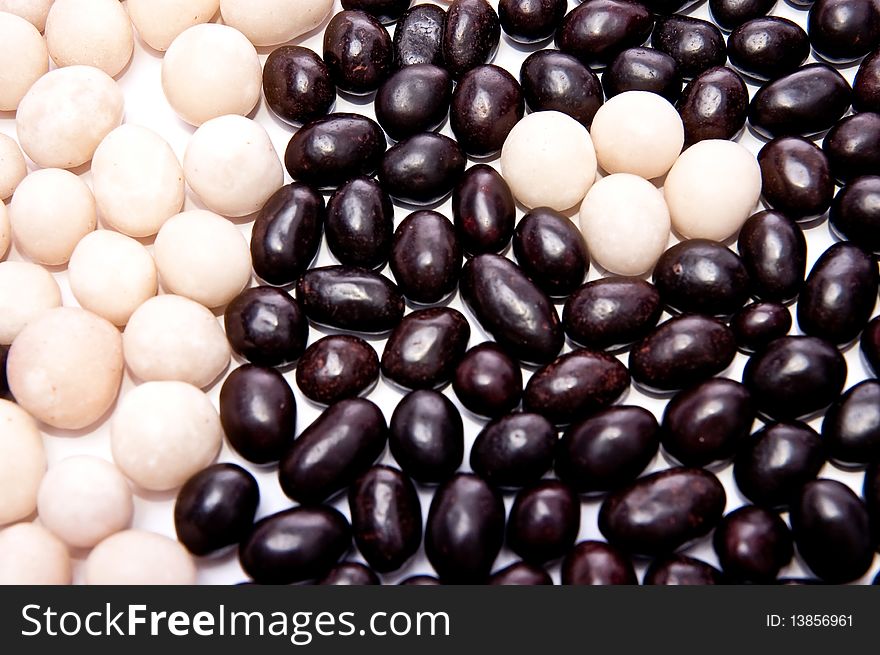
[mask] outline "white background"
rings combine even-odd
[[[161,55],[137,40],[132,63],[118,78],[126,99],[125,122],[149,127],[163,136],[181,159],[194,128],[179,119],[165,100],[160,83]],[[49,465],[75,454],[94,454],[110,459],[108,421],[104,421],[88,430],[75,433],[45,429]],[[134,526],[174,537],[172,514],[175,493],[136,492]],[[225,444],[218,461],[239,463],[253,472],[260,484],[261,497],[258,518],[291,507],[293,503],[280,491],[275,467],[259,468],[243,460]],[[234,551],[213,558],[199,560],[199,582],[207,584],[237,583],[245,578]],[[268,130],[279,156],[283,155],[293,129],[275,118],[262,99],[252,116]],[[515,47],[503,37],[495,63],[506,68],[518,79],[521,62],[532,51],[552,44],[529,48]],[[833,240],[826,222],[808,230],[808,269]],[[294,381],[293,370],[284,373],[295,392],[298,406],[298,434],[317,417],[321,410],[301,395]],[[583,500],[580,539],[602,539],[597,527],[598,500]],[[381,380],[369,398],[377,403],[389,418],[402,393]],[[850,347],[845,355],[849,369],[847,388],[867,377],[858,347]],[[620,402],[645,406],[661,420],[665,402],[650,398],[632,388]],[[421,551],[404,569],[383,579],[388,584],[410,575],[433,572]],[[733,483],[731,466],[718,473],[728,492],[727,512],[747,503]],[[843,480],[860,495],[863,474],[842,471],[827,464],[820,476]],[[466,454],[461,470],[467,470],[470,445],[484,423],[462,408],[466,433]],[[772,14],[790,18],[805,26],[807,14],[780,1]],[[717,566],[717,562],[709,540],[704,540],[686,552]],[[371,104],[355,104],[340,97],[335,111],[353,111],[374,117]],[[465,312],[472,324],[471,347],[488,338],[457,299],[449,305]],[[323,26],[295,43],[311,48],[321,54]],[[15,137],[14,113],[0,113],[0,131]],[[66,271],[60,270],[54,274],[62,287],[65,305],[76,305],[67,285]],[[724,375],[739,381],[746,357],[740,354]],[[746,130],[740,140],[757,154],[762,144]],[[799,562],[795,561],[782,572],[782,576],[801,576],[805,570]],[[495,564],[498,569],[518,559],[505,548]],[[253,217],[235,220],[246,237],[250,235]],[[336,263],[323,244],[317,265]],[[423,515],[427,516],[432,489],[422,488]],[[81,580],[81,564],[87,553],[76,553],[75,580]],[[659,454],[648,470],[664,469],[670,465]],[[334,505],[348,516],[347,502],[344,494],[335,499]],[[207,389],[216,406],[222,379]],[[708,7],[703,3],[690,14],[708,19]],[[186,208],[200,208],[199,201],[188,192]],[[880,565],[880,558],[876,558],[871,571],[861,582],[869,582]],[[127,374],[120,394],[124,394],[135,385]],[[312,328],[309,344],[324,336],[320,329]],[[407,211],[396,207],[395,226],[407,215]],[[851,66],[842,71],[851,82],[857,67]],[[451,218],[449,201],[436,210]],[[381,357],[384,339],[371,339]],[[90,173],[87,166],[77,172],[90,183]],[[460,408],[451,387],[442,390]],[[273,48],[258,48],[263,61]],[[381,461],[396,466],[387,450]],[[505,504],[509,510],[514,495],[505,494]],[[555,581],[559,581],[557,564],[550,569]],[[637,562],[640,579],[647,563]],[[600,277],[594,266],[588,279]],[[810,423],[818,430],[821,425],[821,418]],[[448,123],[442,133],[452,136]],[[9,259],[22,259],[14,250]],[[360,560],[355,550],[348,557]],[[229,369],[239,366],[240,361],[234,361]],[[342,8],[337,0],[334,12]],[[570,8],[579,3],[569,0]],[[531,373],[527,369],[524,373],[526,380]],[[625,364],[627,355],[619,356]],[[750,85],[752,95],[757,87]],[[387,267],[383,272],[392,277]],[[497,167],[497,160],[489,163]]]

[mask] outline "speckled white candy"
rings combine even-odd
[[[723,241],[734,235],[756,209],[762,187],[760,168],[754,155],[741,144],[724,140],[703,140],[688,148],[676,162],[666,179],[664,192],[675,230],[686,238],[701,238]]]
[[[684,128],[679,113],[672,104],[658,94],[642,91],[627,91],[611,98],[596,113],[590,129],[599,164],[608,173],[629,173],[648,179],[660,177],[668,172],[681,152],[684,142]]]
[[[74,168],[89,161],[98,145],[106,135],[121,123],[124,111],[124,98],[120,88],[113,78],[97,68],[86,66],[70,66],[51,71],[34,83],[19,105],[16,117],[16,126],[19,142],[25,153],[41,167]]]
[[[34,419],[12,401],[0,400],[0,489],[4,490],[0,496],[0,525],[22,520],[34,512],[37,505],[37,493],[46,469],[46,458],[41,434]]]
[[[0,110],[6,111],[15,110],[26,93],[37,80],[48,71],[48,51],[45,41],[37,29],[26,20],[16,15],[0,11]]]
[[[333,7],[333,0],[297,0],[293,3],[289,0],[221,0],[220,5],[224,23],[236,28],[246,35],[251,42],[260,46],[276,45],[296,38],[318,27],[329,15]]]
[[[162,87],[169,103],[182,119],[197,126],[213,118],[228,114],[246,115],[253,109],[260,97],[262,81],[261,64],[255,48],[241,32],[229,26],[216,24],[201,24],[187,29],[176,38],[166,52],[162,65]]]
[[[49,168],[33,172],[20,183],[13,196],[10,207],[10,219],[15,242],[20,251],[29,258],[39,263],[49,265],[60,265],[67,262],[78,242],[87,234],[94,230],[97,222],[94,197],[86,184],[77,176],[66,170]]]
[[[670,217],[661,192],[653,185],[641,177],[630,174],[614,174],[599,180],[588,193],[580,209],[580,225],[591,254],[598,264],[613,274],[628,276],[642,275],[650,270],[667,247],[670,234]]]
[[[128,0],[126,4],[131,19],[141,38],[151,47],[160,51],[165,51],[179,34],[192,26],[210,21],[219,9],[220,0]]]
[[[175,154],[167,142],[150,129],[141,126],[126,124],[115,129],[103,139],[94,154],[91,169],[95,197],[102,220],[107,226],[133,237],[147,237],[156,234],[166,220],[181,211],[185,196],[185,186],[183,170]]]
[[[34,523],[18,523],[0,531],[0,585],[69,585],[72,580],[72,570],[69,552],[64,543],[42,526]]]
[[[44,30],[47,16],[55,0],[0,0],[0,11],[12,13],[26,20],[36,27],[41,32]]]
[[[251,277],[251,259],[248,244],[241,232],[229,221],[209,211],[194,210],[175,215],[164,224],[155,241],[154,254],[162,286],[167,292],[187,297],[209,308],[219,307],[228,303],[246,287]]]
[[[9,251],[11,243],[11,226],[8,215],[8,212],[4,203],[0,200],[0,261],[5,258]]]
[[[85,563],[85,583],[91,585],[193,585],[196,581],[196,567],[190,554],[176,541],[155,533],[139,530],[126,530],[109,537],[93,549]]]
[[[123,344],[126,363],[134,376],[144,381],[175,380],[189,383],[201,388],[213,382],[228,366],[231,356],[230,348],[224,332],[216,317],[202,305],[181,296],[165,294],[154,298],[145,303],[133,314],[123,335]]]
[[[502,174],[517,200],[529,208],[544,206],[563,211],[578,204],[595,181],[597,166],[597,161],[590,134],[584,126],[569,116],[560,112],[548,111],[529,114],[516,124],[509,134],[503,146],[500,160]]]
[[[126,67],[132,56],[134,43],[131,22],[127,13],[118,0],[56,0],[47,17],[45,33],[50,55],[57,66],[84,65],[93,66],[102,70],[111,76],[116,76]]]
[[[22,152],[15,140],[4,134],[0,134],[0,201],[5,200],[11,196],[19,184],[27,174],[27,166]]]
[[[145,382],[130,391],[122,399],[111,421],[111,447],[114,460],[125,475],[142,488],[153,491],[165,491],[178,488],[192,475],[208,466],[215,460],[220,449],[223,433],[218,414],[206,395],[194,386],[178,381]]]
[[[134,239],[110,230],[99,230],[84,237],[75,248],[68,265],[69,279],[72,292],[81,306],[119,326],[125,325],[134,311],[158,292],[158,277],[156,267],[152,257],[144,246]]]
[[[115,401],[121,382],[123,366],[121,335],[111,323],[83,309],[64,307],[47,311],[24,328],[12,344],[7,359],[7,375],[11,392],[21,406],[38,420],[58,428],[73,430],[85,428],[100,419]]]
[[[198,128],[189,141],[183,163],[186,181],[208,208],[224,216],[239,217],[251,214],[260,210],[272,194],[282,186],[284,174],[282,164],[266,131],[259,123],[241,116],[227,115],[206,122]]]
[[[128,527],[131,521],[133,510],[132,492],[126,479],[113,464],[101,458],[90,456],[73,456],[53,465],[46,474],[39,489],[37,504],[41,522],[48,529],[70,546],[76,548],[91,548],[106,538]]]
[[[8,261],[0,263],[0,344],[5,345],[11,344],[24,327],[47,311],[61,306],[62,300],[60,288],[52,275],[43,267],[29,262]]]

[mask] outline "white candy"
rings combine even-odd
[[[184,172],[174,152],[165,140],[148,128],[127,124],[117,128],[107,135],[95,151],[91,166],[92,178],[96,202],[102,219],[107,226],[133,237],[145,237],[155,235],[166,220],[181,210],[185,196]]]
[[[12,13],[26,20],[36,27],[41,33],[44,29],[48,14],[55,0],[0,0],[0,11]]]
[[[98,457],[86,456],[76,456],[63,460],[49,469],[40,485],[37,503],[40,519],[44,526],[70,546],[76,548],[91,548],[109,536],[126,528],[130,523],[133,512],[132,492],[126,479],[112,463]]]
[[[90,554],[85,564],[85,583],[91,585],[193,585],[196,581],[196,568],[191,556],[179,543],[162,535],[140,530],[127,530],[118,533],[101,542]]]
[[[236,115],[227,115],[205,122],[191,137],[184,158],[184,172],[188,184],[210,210],[225,216],[236,217],[248,215],[260,210],[272,194],[282,186],[284,173],[280,160],[265,129],[255,121]]]
[[[333,7],[333,0],[298,0],[294,2],[287,0],[220,0],[220,7],[224,23],[241,31],[254,44],[260,46],[277,45],[294,39],[318,27],[329,15]]]
[[[155,263],[146,248],[134,239],[109,230],[99,230],[84,237],[75,248],[68,265],[69,279],[72,292],[81,306],[119,326],[125,325],[134,311],[158,292],[158,277]]]
[[[123,365],[121,335],[111,323],[82,309],[61,307],[47,311],[26,326],[14,341],[8,354],[7,373],[10,390],[20,405],[38,420],[58,428],[73,430],[85,428],[100,419],[113,404],[121,384]]]
[[[231,352],[225,333],[214,315],[202,305],[181,296],[162,295],[145,302],[132,316],[123,335],[123,344],[126,363],[134,376],[144,381],[175,380],[188,383],[201,388],[211,384],[226,368],[230,362]]]
[[[246,115],[254,108],[260,97],[262,81],[262,71],[259,58],[254,47],[241,32],[229,26],[216,24],[200,24],[186,30],[177,37],[168,49],[162,62],[162,86],[168,102],[183,120],[197,126],[213,118],[228,114]]]
[[[25,153],[41,167],[74,168],[89,161],[98,145],[106,135],[121,123],[124,111],[124,100],[122,92],[115,80],[99,69],[86,66],[70,66],[51,71],[35,82],[19,105],[16,117],[16,124],[19,142]]]
[[[0,263],[0,344],[9,345],[27,325],[47,311],[61,306],[62,300],[60,288],[52,275],[43,267],[29,262],[7,261]]]
[[[251,275],[251,259],[247,241],[235,225],[217,214],[201,210],[182,212],[171,218],[164,224],[155,241],[154,256],[159,272],[162,285],[167,292],[187,297],[209,308],[219,307],[228,303],[247,286]]]
[[[56,0],[47,17],[45,33],[50,55],[57,66],[84,65],[97,67],[111,76],[116,76],[126,67],[132,56],[134,43],[131,22],[127,13],[118,0]]]
[[[0,488],[3,492],[0,496],[0,525],[22,520],[34,512],[37,506],[37,493],[46,469],[46,458],[41,434],[34,419],[12,401],[0,400]]]
[[[114,461],[129,478],[142,488],[154,491],[165,491],[178,488],[192,475],[208,466],[215,460],[220,449],[223,433],[218,414],[206,395],[194,386],[178,381],[145,382],[127,393],[120,402],[111,422],[111,445]]]
[[[27,166],[22,152],[17,143],[10,137],[4,134],[0,134],[0,201],[7,199],[12,195],[19,183],[23,180],[27,173]]]
[[[734,235],[754,211],[761,194],[762,182],[760,168],[754,155],[741,144],[725,140],[703,140],[689,147],[678,159],[666,179],[664,190],[674,229],[686,238],[701,238],[724,241]]]
[[[72,570],[69,552],[64,543],[43,527],[34,523],[18,523],[0,531],[0,585],[69,585],[72,580]]]
[[[10,207],[10,219],[15,242],[20,251],[29,258],[39,263],[49,265],[60,265],[67,262],[78,242],[86,235],[94,230],[97,222],[94,197],[86,184],[76,174],[55,167],[34,171],[20,183],[13,196]]]
[[[586,128],[568,115],[554,111],[530,113],[513,127],[504,144],[501,155],[501,171],[516,199],[528,208],[545,206],[561,211],[571,208],[580,202],[595,181],[597,166],[596,156],[590,135]]]
[[[650,270],[667,247],[670,233],[670,217],[661,192],[653,185],[641,177],[630,174],[614,174],[599,180],[588,193],[580,209],[580,226],[591,254],[597,263],[609,272],[617,275],[632,276],[642,275]]]
[[[0,111],[14,111],[33,84],[48,71],[49,63],[46,43],[36,27],[23,18],[10,13],[0,13]],[[0,3],[0,12],[2,12],[2,3]]]
[[[0,260],[5,258],[9,250],[11,243],[11,226],[8,215],[8,212],[4,203],[0,200]]]
[[[141,38],[151,47],[160,51],[165,51],[179,34],[192,26],[210,21],[219,9],[220,0],[128,0],[126,4],[131,19]]]
[[[648,179],[660,177],[668,172],[681,152],[684,142],[684,128],[679,114],[672,104],[658,94],[642,91],[627,91],[611,98],[596,113],[590,129],[599,164],[608,173],[630,173]]]

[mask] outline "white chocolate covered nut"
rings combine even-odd
[[[333,8],[333,0],[298,0],[294,3],[287,0],[220,0],[220,7],[224,23],[238,29],[255,45],[264,46],[281,44],[303,35],[318,27],[329,15]]]
[[[260,97],[262,82],[262,68],[255,48],[241,32],[229,26],[209,23],[190,27],[176,38],[166,52],[162,65],[162,87],[169,104],[182,119],[196,127],[213,118],[228,114],[246,115],[255,107]]]
[[[546,206],[561,212],[580,203],[596,179],[597,161],[590,135],[586,128],[568,115],[554,111],[531,113],[515,125],[505,141],[501,155],[501,171],[516,199],[528,208]]]
[[[41,33],[44,29],[48,14],[55,0],[0,0],[0,11],[14,14],[26,20],[36,27]]]
[[[206,395],[194,386],[178,381],[145,382],[128,392],[121,401],[111,421],[111,446],[114,460],[125,475],[142,488],[154,491],[165,491],[178,488],[191,476],[211,464],[216,458],[221,446],[223,433],[218,414]]]
[[[158,534],[141,530],[127,530],[115,534],[98,544],[90,554],[85,564],[85,583],[91,585],[191,585],[196,583],[196,568],[191,556],[178,542]]]
[[[684,143],[684,129],[680,115],[673,105],[660,95],[645,91],[627,91],[611,98],[599,109],[594,118],[590,130],[599,164],[608,173],[629,173],[648,179],[656,178],[666,174],[678,158]]]
[[[44,526],[70,546],[76,548],[91,548],[106,538],[128,527],[131,521],[133,510],[132,492],[126,479],[114,465],[106,460],[91,456],[73,456],[52,466],[43,478],[39,491],[37,503],[41,522]]]
[[[111,323],[83,309],[63,307],[47,311],[26,326],[11,345],[7,361],[7,374],[10,390],[20,405],[35,418],[47,424],[61,429],[78,430],[95,423],[113,404],[121,384],[123,365],[121,334]]]
[[[248,244],[241,232],[229,221],[209,211],[194,210],[175,215],[164,224],[155,241],[154,254],[162,286],[167,292],[187,297],[209,308],[219,307],[228,303],[247,286],[251,275],[251,260]]]
[[[134,311],[158,292],[158,277],[156,267],[152,257],[144,246],[134,239],[110,230],[98,230],[85,236],[75,248],[68,265],[69,281],[74,296],[82,307],[108,320],[118,326],[124,326]]]
[[[641,177],[630,174],[614,174],[599,180],[587,193],[580,210],[580,226],[591,254],[597,263],[611,273],[626,276],[638,276],[650,271],[666,248],[670,234],[670,217],[661,192],[653,185]]]
[[[703,238],[723,242],[736,233],[755,210],[761,193],[762,185],[761,171],[755,156],[743,146],[735,142],[724,140],[703,140],[689,147],[679,158],[666,178],[664,192],[674,229],[686,238]]]
[[[27,174],[27,166],[22,152],[15,140],[4,134],[0,134],[0,202],[12,196],[14,191]]]
[[[97,222],[94,197],[86,184],[77,176],[69,171],[55,168],[36,170],[20,183],[13,196],[10,208],[10,219],[15,243],[23,254],[34,261],[48,265],[60,265],[67,262],[78,242],[86,235],[94,230]]]
[[[124,99],[120,88],[114,79],[99,69],[87,66],[69,66],[51,71],[36,81],[21,101],[16,116],[16,125],[19,142],[26,155],[41,167],[74,168],[89,161],[103,138],[121,123],[124,111]]]
[[[140,36],[147,45],[156,50],[165,51],[177,36],[190,27],[210,21],[218,11],[220,0],[127,0],[126,5],[131,19]]]
[[[228,366],[231,356],[231,351],[225,334],[216,317],[202,305],[181,296],[166,294],[148,300],[132,315],[123,335],[123,344],[126,363],[134,376],[144,381],[177,380],[202,388],[214,381]]]
[[[37,29],[25,19],[10,13],[4,13],[0,4],[0,111],[15,111],[22,99],[35,82],[48,71],[49,62],[47,44]]]
[[[268,134],[260,124],[243,116],[227,115],[206,122],[198,128],[191,138],[184,156],[184,172],[188,184],[210,210],[225,216],[236,217],[248,215],[260,210],[272,194],[280,188],[283,182],[283,168]]]
[[[0,497],[0,525],[6,524],[21,520],[33,513],[37,506],[37,494],[46,469],[46,460],[42,436],[34,419],[16,404],[6,400],[0,400],[0,488],[4,489]]]
[[[129,17],[119,0],[55,0],[46,21],[45,33],[50,55],[57,66],[84,65],[97,67],[113,77],[120,73],[127,65],[133,54],[133,31]]]
[[[61,306],[62,300],[60,288],[52,275],[43,267],[29,262],[7,261],[0,263],[0,345],[9,345],[27,325],[47,311]]]
[[[72,569],[69,552],[64,543],[42,526],[34,523],[18,523],[0,531],[0,585],[69,585],[72,580]]]

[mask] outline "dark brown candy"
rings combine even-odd
[[[512,411],[519,405],[523,389],[522,372],[518,364],[507,353],[492,342],[484,342],[469,350],[458,364],[453,381],[453,388],[457,397],[464,407],[478,415],[493,418],[497,418]]]
[[[590,267],[590,258],[582,233],[572,221],[565,216],[549,208],[539,208],[531,211],[520,220],[514,233],[513,250],[520,268],[540,287],[552,297],[565,297],[581,285]]]
[[[358,10],[364,11],[372,15],[385,24],[393,23],[399,19],[410,7],[412,0],[342,0],[343,9]]]
[[[835,125],[826,135],[822,147],[827,157],[835,179],[845,183],[865,175],[880,175],[880,114],[868,112],[846,117]]]
[[[672,103],[677,102],[681,95],[682,87],[682,80],[676,61],[669,55],[656,49],[639,47],[623,50],[609,65],[602,77],[602,86],[609,98],[624,92],[636,90],[657,93]]]
[[[523,43],[533,43],[543,41],[552,37],[556,29],[562,21],[567,11],[567,0],[500,0],[498,4],[498,11],[501,27],[505,34],[515,41]]]
[[[803,232],[792,220],[777,212],[771,211],[762,211],[749,218],[741,229],[738,241],[738,248],[743,262],[748,272],[754,295],[763,301],[778,302],[786,302],[796,297],[803,285],[806,271],[807,244]]]
[[[441,584],[438,578],[428,575],[413,575],[402,580],[398,585],[405,586],[440,586]],[[428,5],[419,5],[423,7]]]
[[[417,4],[405,12],[400,18],[395,27],[393,40],[394,62],[398,68],[420,64],[443,65],[442,43],[446,20],[446,11],[437,5]]]
[[[809,36],[797,23],[785,18],[773,16],[756,18],[739,25],[731,34],[728,40],[728,52],[731,64],[745,75],[755,79],[765,81],[774,79],[793,72],[805,62],[810,52]]]
[[[629,558],[615,547],[606,543],[597,541],[584,541],[576,545],[568,554],[562,563],[561,580],[563,585],[577,585],[581,586],[592,585],[637,585],[638,583],[633,565]]]
[[[880,7],[870,1],[856,0],[816,0],[812,5],[808,17],[808,30],[813,48],[818,55],[831,61],[846,62],[855,60],[867,54],[880,44]]]
[[[739,348],[745,352],[753,352],[765,346],[774,340],[787,335],[792,327],[792,318],[788,309],[783,304],[764,302],[757,302],[743,307],[731,320],[730,327],[734,334]]]
[[[505,249],[513,236],[516,217],[516,206],[514,198],[505,180],[494,168],[484,164],[479,164],[468,169],[461,177],[453,192],[452,203],[452,210],[455,226],[462,246],[466,252],[473,254],[498,253]]]
[[[373,347],[361,338],[349,335],[332,335],[319,339],[309,347],[298,362],[295,375],[297,385],[305,396],[314,402],[330,405],[344,399],[357,397],[371,388],[379,376],[379,358]]]
[[[262,366],[283,366],[296,361],[305,350],[309,333],[308,321],[300,304],[287,292],[277,288],[263,286],[246,289],[227,305],[224,315],[224,321],[227,337],[232,348],[240,355],[252,363]]]
[[[828,160],[823,151],[812,142],[796,136],[774,138],[762,148],[758,155],[762,179],[762,191],[764,199],[770,207],[795,220],[811,219],[821,215],[830,207],[834,192],[834,185]]]
[[[559,481],[544,480],[524,488],[517,495],[510,512],[507,527],[507,546],[526,561],[535,564],[542,564],[562,557],[570,550],[576,540],[580,526],[580,500],[571,487]]]
[[[444,395],[432,390],[418,390],[410,393],[399,402],[391,417],[389,445],[391,453],[402,469],[417,481],[424,484],[440,483],[451,477],[457,470],[462,462],[464,451],[464,431],[462,419],[454,404]]]
[[[735,71],[723,66],[706,69],[694,78],[685,88],[677,107],[682,119],[685,132],[685,144],[689,145],[707,139],[733,139],[743,128],[747,119],[749,101],[748,90],[742,78]]]
[[[709,0],[709,8],[711,16],[717,25],[723,29],[730,30],[745,22],[768,14],[777,4],[777,0]]]
[[[333,567],[323,578],[319,580],[316,584],[321,585],[344,586],[366,586],[381,585],[381,582],[377,574],[370,568],[358,562],[342,562]]]
[[[671,56],[677,62],[679,72],[683,78],[690,79],[711,68],[724,65],[727,58],[727,50],[724,38],[719,29],[710,22],[686,16],[675,15],[657,18],[653,31],[651,40],[654,48]]]
[[[445,29],[442,40],[442,49],[445,66],[454,78],[458,79],[475,67],[488,62],[494,57],[499,45],[501,28],[497,13],[486,0],[454,0],[447,13]]]
[[[391,37],[388,32],[376,18],[362,11],[346,10],[334,15],[325,29],[323,45],[324,51],[323,56],[333,80],[341,91],[357,95],[367,94],[376,90],[389,75],[392,69],[393,53]]]
[[[868,364],[875,377],[880,377],[880,317],[875,317],[866,327],[861,337],[860,348],[861,352]]]
[[[844,467],[860,468],[880,459],[880,381],[871,379],[862,381],[851,388],[835,403],[827,411],[821,430],[824,445],[830,459]]]
[[[466,350],[470,335],[470,327],[466,319],[459,311],[449,308],[433,308],[413,312],[405,317],[390,335],[382,355],[381,368],[385,377],[406,388],[413,389],[428,389],[442,386],[451,380],[456,367]]]
[[[494,486],[516,488],[525,486],[538,480],[551,468],[557,440],[556,430],[542,415],[530,413],[514,413],[493,421],[485,426],[476,439],[471,449],[470,464],[473,471]]]
[[[383,188],[392,196],[402,202],[414,205],[425,205],[437,203],[449,194],[465,170],[466,160],[462,151],[454,140],[442,135],[431,132],[427,132],[412,136],[396,144],[385,153],[379,171],[379,178]]]
[[[424,304],[433,304],[441,301],[456,289],[463,259],[462,250],[454,226],[445,216],[433,211],[419,211],[410,215],[400,223],[393,238],[390,262],[391,271],[402,293],[409,301]]]
[[[829,218],[833,228],[848,240],[870,252],[880,252],[880,176],[864,176],[849,182],[837,195],[832,203]]]
[[[393,206],[390,198],[373,178],[356,177],[342,185],[328,201],[325,229],[328,248],[341,264],[374,268],[382,266],[387,262],[390,252],[393,229]]]
[[[721,572],[714,567],[698,559],[682,555],[667,555],[654,560],[647,569],[643,581],[643,585],[684,586],[698,586],[723,584],[723,577]]]
[[[526,104],[530,111],[558,111],[574,118],[587,127],[591,125],[594,116],[603,103],[603,91],[598,76],[574,57],[554,50],[538,50],[524,60],[520,73],[520,79]]]
[[[853,107],[856,111],[865,112],[880,112],[880,49],[877,49],[865,58],[860,66],[854,79],[853,90]]]
[[[551,577],[545,570],[538,566],[520,561],[512,564],[494,573],[486,583],[490,585],[503,586],[520,586],[553,585]]]
[[[336,87],[324,62],[313,50],[299,46],[282,46],[272,51],[265,62],[262,79],[263,90],[268,106],[278,117],[287,122],[296,125],[310,121],[328,113],[336,100]]]
[[[396,72],[380,87],[375,100],[375,109],[378,122],[392,139],[400,140],[419,133],[435,130],[445,122],[450,106],[453,84],[449,73],[441,67],[430,64],[421,64],[405,67]]]
[[[865,474],[862,494],[870,518],[875,546],[880,547],[880,463],[876,463],[869,466]],[[880,574],[876,577],[873,584],[880,584]]]
[[[611,62],[621,52],[629,48],[641,46],[650,36],[654,20],[649,10],[642,4],[625,0],[589,0],[574,8],[565,18],[557,31],[555,40],[557,46],[562,52],[575,56],[584,64],[592,68],[603,67]]]
[[[786,524],[776,513],[751,505],[747,505],[725,516],[722,520],[715,532],[713,541],[716,554],[725,573],[734,580],[755,583],[768,583],[774,581],[782,568],[789,564],[794,554],[792,537]]]
[[[673,468],[643,477],[626,487],[607,496],[601,507],[599,515],[599,529],[611,544],[631,553],[652,556],[670,553],[689,542],[706,535],[720,522],[726,502],[724,487],[713,474],[702,469]]]
[[[450,113],[450,126],[463,151],[473,157],[487,157],[500,151],[508,135],[516,123],[523,117],[525,106],[522,90],[516,79],[503,68],[492,65],[480,65],[471,69],[461,77],[453,94]]]

